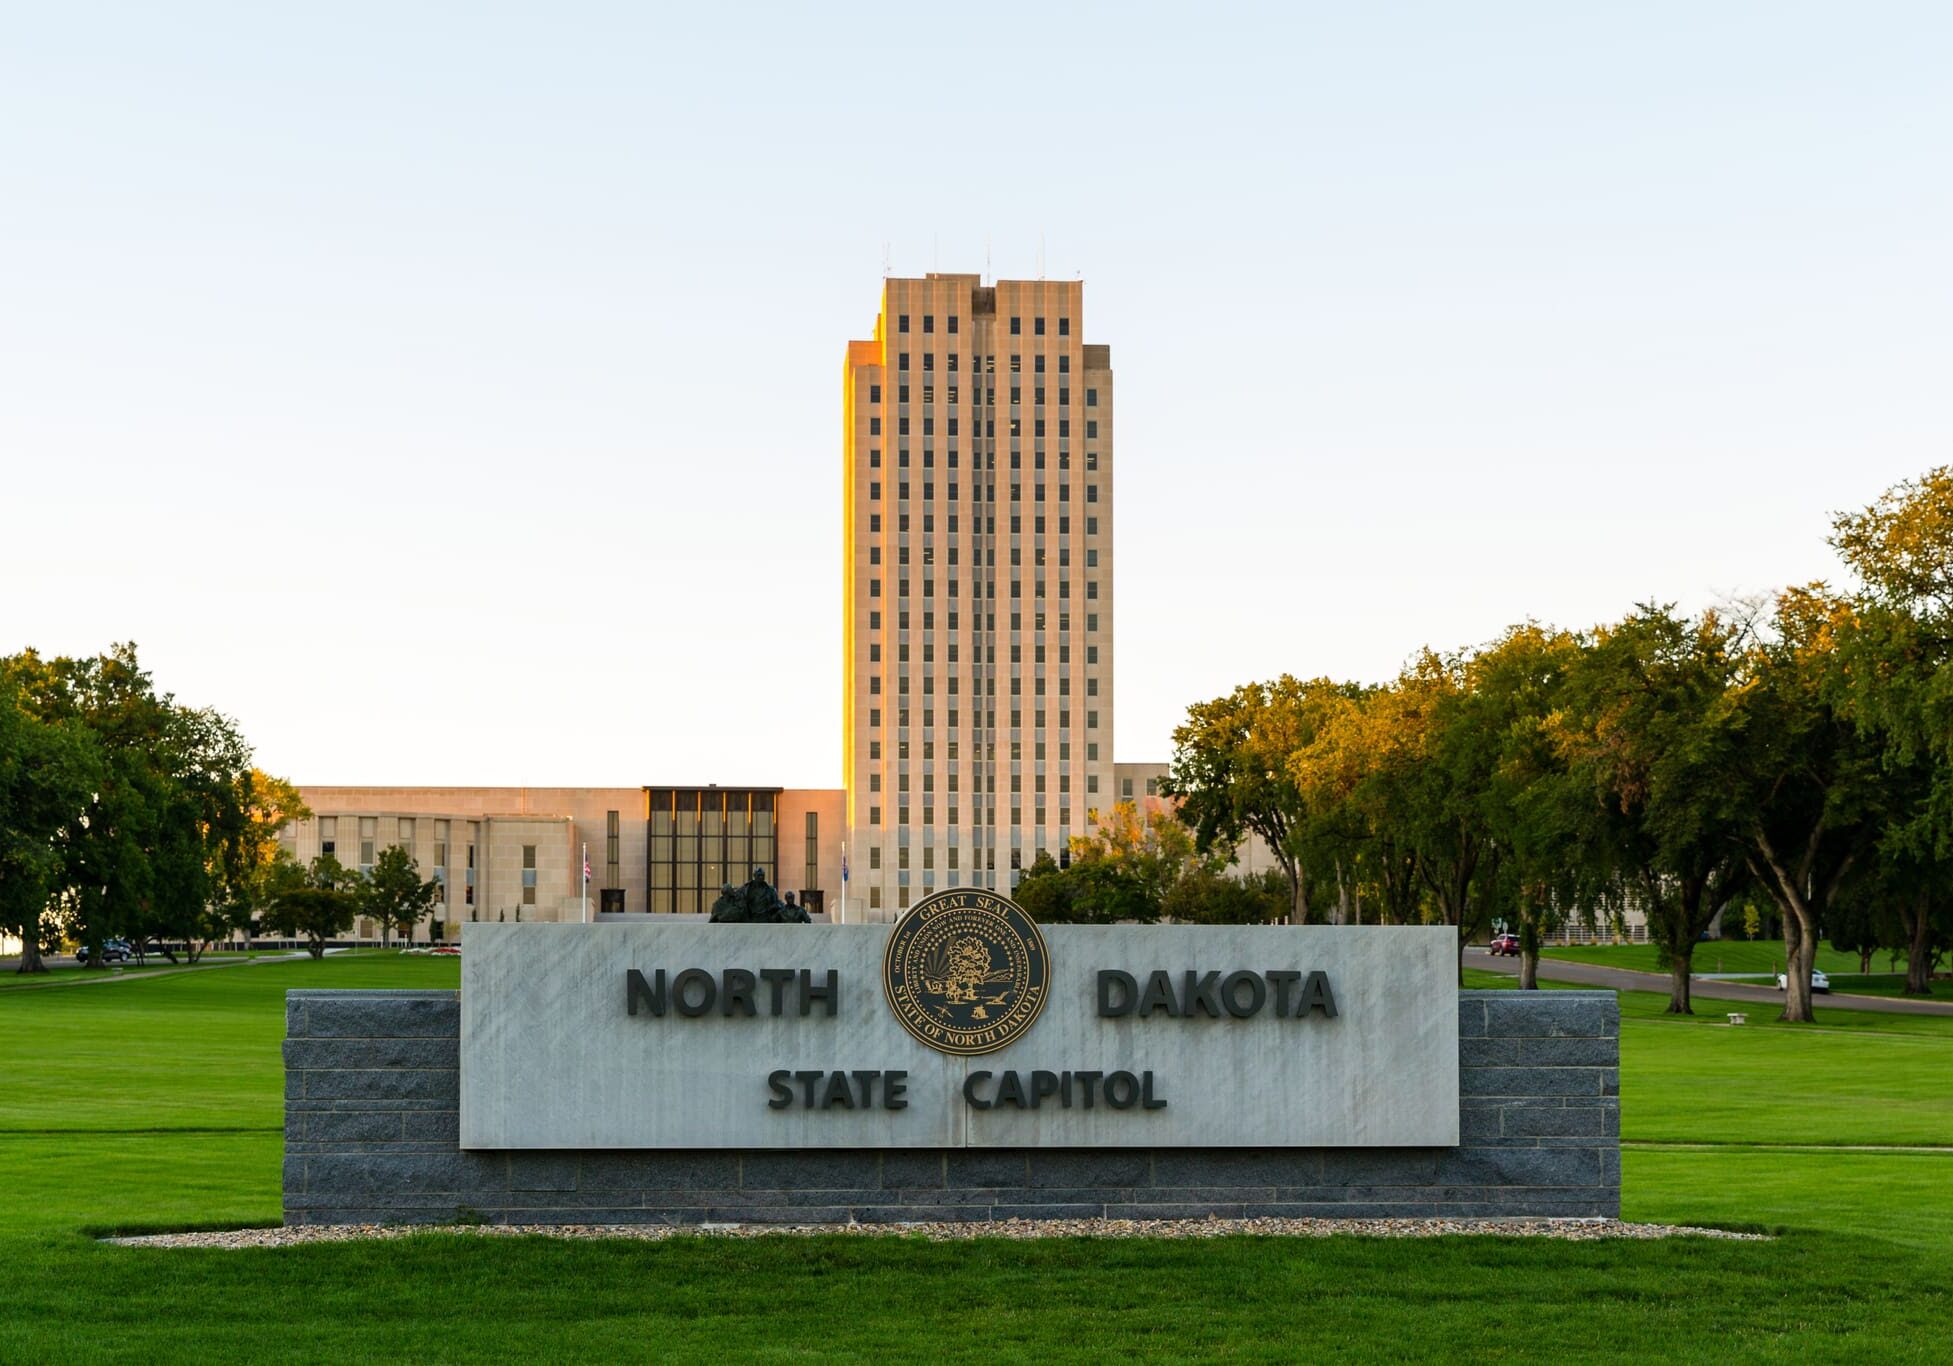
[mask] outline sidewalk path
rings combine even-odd
[[[1672,984],[1668,975],[1599,966],[1541,957],[1538,975],[1543,979],[1618,990],[1651,991],[1666,995]],[[1953,1017],[1953,1001],[1871,996],[1835,992],[1817,994],[1815,1005],[1875,1012]],[[1775,987],[1708,980],[1696,976],[1691,983],[1691,997],[1741,1002],[1755,1005],[1782,1006],[1783,992]],[[1465,957],[1466,966],[1517,976],[1520,967],[1517,957],[1492,956],[1484,948],[1467,947]]]
[[[124,972],[109,969],[98,972],[72,971],[49,975],[44,979],[24,982],[7,990],[33,990],[64,986],[152,980],[161,977],[183,973],[288,961],[308,957],[307,950],[298,950],[290,953],[264,954],[248,958],[229,955],[213,955],[195,964],[182,964]],[[0,960],[0,972],[12,973],[17,969],[18,957]],[[344,951],[328,949],[328,954]]]

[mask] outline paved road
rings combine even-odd
[[[1672,986],[1668,975],[1541,958],[1538,975],[1543,979],[1620,990],[1654,991],[1666,995]],[[1817,1005],[1875,1012],[1953,1017],[1953,1001],[1935,1001],[1834,992],[1817,996]],[[1774,987],[1708,980],[1698,976],[1692,980],[1691,998],[1705,998],[1781,1007],[1784,993]],[[1516,957],[1494,957],[1480,947],[1466,948],[1466,965],[1516,976],[1520,968]]]

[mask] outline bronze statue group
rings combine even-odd
[[[755,866],[748,882],[739,888],[728,882],[723,884],[710,912],[709,920],[714,923],[811,923],[811,915],[796,903],[792,892],[787,893],[784,902],[766,880],[764,868]]]

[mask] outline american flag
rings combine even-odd
[[[589,861],[586,851],[583,861],[583,879],[586,884],[592,879],[592,875]]]

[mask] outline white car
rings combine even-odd
[[[1814,992],[1828,993],[1830,989],[1829,976],[1820,970],[1813,969],[1811,975],[1811,988]],[[1786,973],[1778,973],[1776,979],[1776,984],[1779,989],[1787,990],[1788,980]]]

